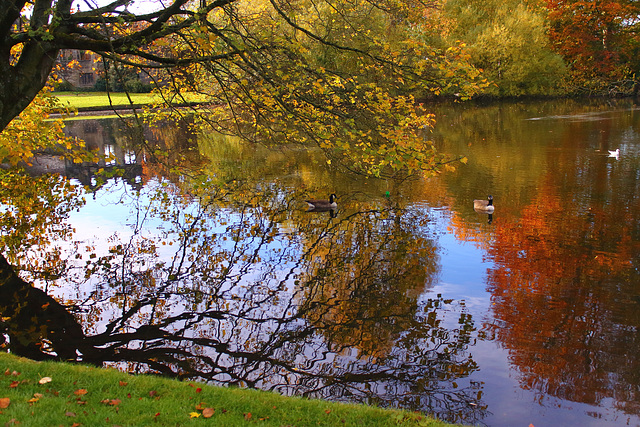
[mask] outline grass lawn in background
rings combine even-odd
[[[102,107],[107,110],[111,107],[109,96],[111,99],[111,103],[115,106],[122,106],[131,105],[126,93],[119,93],[113,92],[109,94],[106,92],[53,92],[52,95],[58,98],[63,104],[79,110],[86,109],[98,109]],[[130,93],[131,102],[136,105],[142,105],[151,103],[159,99],[158,95],[150,93]],[[203,97],[192,94],[186,94],[183,99],[177,99],[176,103],[181,104],[185,102],[200,102],[204,101]]]
[[[61,101],[64,106],[68,104],[72,107],[77,109],[102,107],[109,108],[109,95],[105,92],[53,92],[53,96],[57,97]],[[153,102],[156,95],[149,93],[135,93],[129,95],[134,104],[147,104]],[[110,95],[113,105],[129,105],[130,102],[125,93],[110,93]]]
[[[267,426],[336,426],[340,425],[383,426],[420,426],[443,427],[449,425],[413,412],[385,409],[362,405],[336,403],[325,401],[283,396],[270,392],[236,388],[218,387],[195,382],[181,381],[148,375],[130,375],[114,369],[106,369],[59,362],[37,362],[0,352],[0,423],[4,425],[39,426],[177,426],[204,425],[245,426],[255,424]]]

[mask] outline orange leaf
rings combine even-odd
[[[10,385],[8,386],[11,388],[15,388],[21,383],[18,381],[12,381]]]
[[[0,398],[0,409],[5,409],[9,407],[10,403],[10,398]]]
[[[122,386],[127,386],[128,384],[127,382],[123,381],[119,381],[119,385]]]
[[[74,390],[74,394],[78,396],[84,395],[88,393],[89,392],[85,389],[79,389],[75,391]]]
[[[250,413],[248,413],[244,415],[246,421],[247,419],[247,421],[250,420],[252,418],[252,414]]]
[[[196,393],[200,393],[202,390],[203,389],[199,387],[197,388],[196,389]]]
[[[215,412],[215,409],[213,408],[205,408],[202,413],[204,418],[209,418],[213,416]]]
[[[153,390],[149,392],[149,396],[151,397],[155,397],[153,396],[157,395],[157,391]]]

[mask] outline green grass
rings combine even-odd
[[[109,97],[106,92],[54,92],[53,95],[59,99],[65,106],[68,102],[75,109],[101,107],[109,108]],[[155,95],[147,93],[136,93],[129,94],[134,104],[147,104],[153,102]],[[129,105],[130,102],[125,93],[111,93],[110,95],[113,105]]]
[[[446,426],[446,424],[412,412],[384,409],[362,405],[352,405],[284,396],[268,392],[234,388],[216,387],[193,382],[185,382],[146,375],[129,375],[113,369],[104,369],[57,362],[36,362],[0,352],[0,408],[0,424],[30,426],[174,426],[207,425],[244,426],[255,424],[270,426],[360,425],[365,426]],[[40,383],[44,377],[51,378],[50,382]]]
[[[96,108],[103,107],[106,109],[110,108],[109,96],[113,105],[117,106],[122,105],[130,105],[129,99],[125,93],[111,93],[109,95],[105,92],[54,92],[53,95],[59,99],[65,105],[69,104],[72,107],[78,109]],[[131,93],[129,95],[133,104],[149,104],[158,99],[156,94],[146,93]],[[201,99],[195,95],[185,95],[186,100],[190,102],[196,102]]]

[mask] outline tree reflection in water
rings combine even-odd
[[[237,190],[232,195],[212,192],[186,198],[175,185],[152,180],[140,191],[123,190],[118,199],[131,208],[128,228],[96,242],[85,241],[59,247],[67,269],[63,276],[46,282],[54,298],[19,278],[3,257],[0,264],[3,326],[12,351],[33,358],[56,357],[100,364],[115,364],[130,371],[145,372],[274,390],[283,393],[398,406],[423,410],[451,421],[473,422],[482,418],[486,410],[479,385],[463,385],[466,377],[478,367],[467,350],[476,333],[474,322],[462,305],[439,298],[421,301],[420,296],[438,272],[434,244],[428,237],[426,219],[398,206],[362,203],[336,215],[308,213],[295,207],[302,196],[273,188],[254,194]],[[43,271],[22,271],[23,277],[45,284]]]

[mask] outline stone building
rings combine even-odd
[[[81,50],[64,49],[60,51],[58,59],[61,66],[60,77],[72,86],[76,88],[86,88],[93,87],[101,73],[102,67],[102,63],[99,56],[91,51]]]

